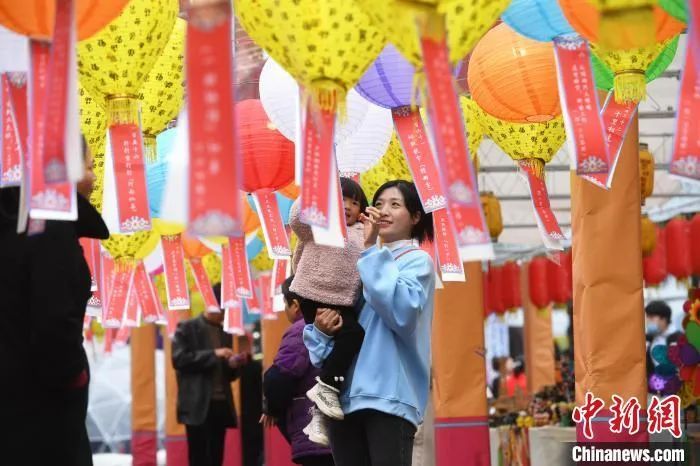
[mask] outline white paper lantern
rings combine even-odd
[[[276,127],[287,139],[295,141],[298,123],[298,116],[299,86],[292,76],[287,73],[283,68],[272,59],[268,59],[261,72],[259,85],[260,99],[264,109],[271,121]],[[335,144],[343,143],[358,130],[369,109],[370,103],[353,90],[349,90],[346,100],[347,115],[343,122],[337,122],[335,130]]]
[[[393,124],[391,110],[369,103],[369,108],[365,118],[357,131],[345,141],[336,145],[336,157],[340,173],[346,175],[353,175],[362,173],[368,170],[377,163],[386,152],[390,143],[393,130]]]
[[[189,205],[189,150],[188,117],[187,112],[183,111],[178,118],[178,123],[173,150],[168,159],[167,179],[160,212],[162,220],[179,224],[184,227],[186,225]]]

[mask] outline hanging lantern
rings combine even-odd
[[[649,151],[648,143],[640,143],[639,146],[640,181],[641,185],[641,204],[645,205],[645,199],[652,195],[654,187],[654,182],[655,162],[653,156]]]
[[[689,222],[689,233],[690,253],[692,273],[695,276],[700,276],[700,214],[696,213]]]
[[[364,172],[376,164],[388,148],[393,132],[393,127],[391,115],[391,111],[376,105],[370,104],[366,116],[356,132],[343,142],[336,144],[335,153],[339,172],[344,176],[352,177]]]
[[[528,265],[528,282],[530,301],[538,310],[542,310],[548,307],[551,302],[550,293],[548,286],[548,270],[547,259],[543,257],[537,257],[532,259]]]
[[[665,227],[666,257],[668,272],[679,280],[685,280],[691,275],[690,246],[689,226],[688,221],[681,217],[677,217],[669,221]]]
[[[172,31],[169,40],[162,53],[154,65],[139,92],[139,99],[141,103],[141,120],[144,143],[145,158],[149,162],[155,162],[157,158],[156,141],[156,136],[166,129],[172,120],[176,118],[180,111],[184,100],[183,73],[184,45],[186,22],[178,17]]]
[[[503,230],[503,226],[500,202],[493,192],[482,192],[480,196],[482,207],[488,228],[490,236],[495,243]]]
[[[387,181],[398,179],[412,181],[412,177],[398,139],[395,134],[392,138],[386,153],[382,157],[376,165],[360,175],[360,183],[367,197],[371,200],[379,187]]]
[[[656,246],[650,255],[643,258],[643,273],[645,284],[648,287],[660,285],[668,275],[667,263],[666,244],[665,229],[661,227],[656,227]]]
[[[79,110],[81,126],[81,131],[87,142],[93,156],[95,180],[92,192],[90,198],[91,203],[98,211],[102,211],[102,200],[104,173],[104,156],[106,137],[107,118],[104,106],[104,99],[94,97],[87,92],[81,85],[79,89],[80,106]]]
[[[489,31],[476,46],[470,60],[468,79],[472,98],[485,113],[505,121],[525,123],[530,122],[547,122],[561,114],[557,85],[556,68],[551,43],[538,42],[519,35],[505,24],[500,24]]]
[[[490,264],[489,270],[491,293],[491,301],[492,309],[499,315],[505,314],[506,308],[503,298],[503,267]]]
[[[646,214],[641,216],[641,248],[643,257],[648,257],[654,250],[657,244],[657,231],[656,226],[649,218]]]
[[[547,260],[547,286],[551,300],[558,306],[565,306],[571,298],[571,290],[572,286],[569,282],[571,278],[566,267],[565,259],[566,253],[559,253],[555,255],[555,259],[558,263],[553,260]]]
[[[460,102],[467,132],[469,153],[474,163],[475,172],[479,172],[479,165],[478,150],[484,137],[485,133],[482,116],[483,112],[471,97],[461,96]]]
[[[503,304],[506,310],[511,311],[522,306],[521,298],[520,283],[520,267],[516,262],[510,261],[503,264],[502,281],[502,288]]]
[[[55,0],[43,0],[28,2],[23,2],[15,0],[0,0],[0,25],[22,35],[29,36],[35,39],[50,39],[53,35],[53,31],[55,20]],[[102,1],[98,0],[75,0],[76,8],[75,16],[78,35],[78,40],[87,39],[102,29],[115,18],[119,15],[129,0]]]
[[[531,39],[543,42],[550,42],[556,37],[575,32],[564,16],[556,0],[512,0],[509,5],[502,15],[503,22],[522,35]]]

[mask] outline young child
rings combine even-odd
[[[285,314],[292,324],[283,335],[280,347],[271,367],[266,371],[263,381],[263,388],[265,399],[263,414],[260,422],[267,427],[277,425],[283,435],[291,445],[293,462],[306,466],[334,466],[330,450],[314,443],[303,433],[303,428],[310,422],[313,403],[304,395],[315,383],[315,378],[320,371],[311,364],[309,354],[303,342],[303,332],[305,323],[300,310],[300,298],[289,290],[293,277],[289,277],[282,286],[285,304]]]
[[[347,243],[343,249],[314,244],[311,227],[300,221],[300,200],[294,202],[290,214],[290,225],[299,240],[293,259],[294,278],[289,289],[300,297],[300,307],[306,324],[314,323],[317,310],[327,308],[337,310],[343,323],[334,335],[335,342],[333,350],[325,361],[316,384],[307,394],[323,414],[335,419],[342,419],[343,415],[338,396],[348,370],[361,347],[365,332],[358,322],[358,313],[355,306],[361,294],[361,285],[357,262],[364,247],[364,226],[358,219],[368,206],[367,198],[359,184],[349,178],[341,178],[341,185],[347,229]],[[315,413],[307,432],[313,441],[326,440],[320,415]]]

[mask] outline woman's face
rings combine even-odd
[[[374,206],[380,211],[379,228],[379,235],[383,242],[386,243],[407,239],[411,239],[411,234],[413,227],[419,220],[419,214],[412,216],[406,207],[403,196],[399,189],[394,186],[383,191],[377,199]]]

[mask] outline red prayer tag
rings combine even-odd
[[[103,328],[120,328],[129,304],[129,294],[133,273],[133,268],[124,264],[116,264],[112,273],[110,296],[107,305],[107,309],[102,324]]]
[[[18,113],[13,101],[11,88],[16,85],[11,82],[10,77],[7,73],[3,73],[0,77],[1,81],[0,108],[2,112],[1,118],[2,130],[0,141],[0,187],[19,186],[22,175],[22,167],[21,163],[23,150],[18,125]],[[21,87],[21,93],[26,102],[26,84]],[[26,119],[26,103],[25,103],[22,117]]]
[[[184,258],[184,252],[182,244],[182,239],[180,234],[174,235],[162,235],[161,240],[163,255],[163,261],[165,276],[167,300],[169,311],[190,309],[190,302]]]
[[[440,272],[443,281],[465,281],[465,277],[463,265],[461,260],[457,243],[454,233],[454,227],[446,209],[441,209],[433,212],[433,218],[435,237],[434,241],[437,251]]]
[[[266,189],[254,192],[253,197],[256,207],[263,229],[264,236],[266,241],[268,254],[271,258],[276,259],[291,256],[291,250],[275,193],[270,190]]]
[[[139,322],[140,306],[138,294],[133,283],[133,277],[135,274],[135,269],[132,275],[132,280],[128,292],[127,305],[122,322],[122,327],[139,327]]]
[[[139,305],[141,310],[141,321],[148,323],[158,322],[162,316],[161,304],[151,280],[147,272],[143,261],[139,261],[135,270],[133,288],[138,298]]]
[[[325,228],[329,228],[332,193],[330,179],[332,175],[333,139],[334,135],[335,115],[332,111],[314,110],[310,102],[306,110],[303,131],[303,163],[301,193],[300,220],[309,225]]]
[[[233,272],[235,279],[235,290],[237,296],[245,298],[250,298],[254,296],[251,277],[247,259],[245,237],[231,237],[229,241],[231,257],[231,264],[233,268]]]
[[[99,251],[99,241],[89,238],[80,238],[79,241],[83,251],[83,255],[89,269],[91,278],[91,291],[96,291],[98,287],[97,284],[96,264],[95,263],[96,256],[94,250],[96,247]]]
[[[197,258],[190,258],[189,260],[195,281],[204,301],[207,312],[220,312],[221,310],[214,294],[212,286],[201,259]]]
[[[258,296],[260,291],[256,288],[258,284],[257,281],[253,284],[252,295],[248,298],[246,298],[246,302],[248,309],[249,314],[262,314],[262,308]]]
[[[233,304],[225,309],[224,330],[228,333],[238,335],[245,335],[245,333],[241,300],[240,299]]]
[[[698,181],[700,180],[700,73],[695,62],[697,58],[695,51],[686,50],[686,63],[682,73],[681,93],[680,95],[673,154],[670,164],[669,170],[671,174]],[[693,34],[699,34],[696,30]]]
[[[114,266],[114,260],[106,254],[106,253],[101,254],[100,277],[99,289],[102,300],[102,319],[104,322],[109,301],[111,290]]]
[[[260,297],[260,305],[263,319],[273,320],[277,319],[277,315],[273,309],[273,300],[271,274],[269,273],[264,273],[257,278],[257,286]]]
[[[563,249],[560,243],[564,238],[556,218],[554,215],[550,205],[547,189],[544,179],[537,177],[533,169],[527,161],[520,161],[520,167],[526,175],[531,194],[531,196],[537,219],[538,227],[543,238],[544,243],[546,247],[556,249]]]

